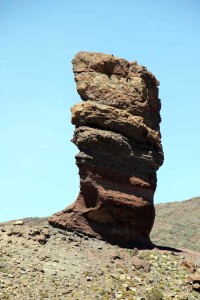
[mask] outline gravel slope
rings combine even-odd
[[[21,222],[9,222],[0,224],[0,299],[20,300],[37,299],[106,299],[135,299],[139,300],[152,299],[200,299],[200,253],[184,252],[179,252],[172,249],[164,250],[159,249],[147,250],[142,250],[121,248],[104,242],[54,228],[48,225],[47,220],[43,219],[26,219]]]

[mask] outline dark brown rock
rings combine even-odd
[[[78,92],[84,101],[75,105],[72,109],[72,122],[76,127],[72,141],[76,144],[80,151],[76,158],[76,162],[79,169],[80,181],[80,193],[75,203],[51,217],[49,221],[53,226],[81,232],[87,235],[108,240],[115,243],[144,246],[151,246],[149,235],[153,224],[155,215],[153,199],[157,181],[156,172],[163,162],[163,153],[161,143],[159,127],[160,119],[160,101],[158,97],[158,87],[159,83],[153,75],[144,67],[139,66],[136,62],[131,62],[109,55],[98,53],[79,52],[73,60],[73,68]]]

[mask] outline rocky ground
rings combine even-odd
[[[37,299],[103,299],[155,300],[164,299],[200,299],[200,254],[191,251],[183,252],[172,249],[164,249],[142,250],[121,248],[110,244],[73,233],[53,228],[48,225],[47,219],[32,218],[14,222],[0,223],[0,299],[20,300]]]

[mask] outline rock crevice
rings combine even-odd
[[[159,124],[160,120],[160,101],[158,97],[158,80],[144,67],[140,66],[135,62],[130,62],[107,54],[97,53],[79,52],[72,61],[78,93],[83,101],[72,107],[72,122],[75,126],[73,141],[81,151],[76,156],[76,162],[79,169],[80,181],[80,192],[77,199],[73,204],[62,211],[52,216],[49,220],[50,224],[70,230],[75,230],[94,237],[108,240],[114,243],[146,247],[151,245],[149,235],[153,225],[155,214],[153,199],[157,181],[156,172],[163,162],[163,154]]]

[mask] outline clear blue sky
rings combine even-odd
[[[72,71],[71,60],[79,50],[109,53],[130,60],[137,60],[139,64],[146,66],[160,81],[160,97],[162,101],[162,138],[165,155],[165,161],[158,173],[158,185],[155,197],[155,203],[184,200],[200,194],[200,101],[199,97],[200,79],[200,0],[115,0],[111,1],[79,0],[0,0],[0,7],[0,161],[0,221],[31,216],[47,216],[64,208],[75,200],[79,190],[79,178],[74,156],[79,151],[70,141],[73,134],[73,127],[70,123],[70,107],[80,100],[76,90]]]

